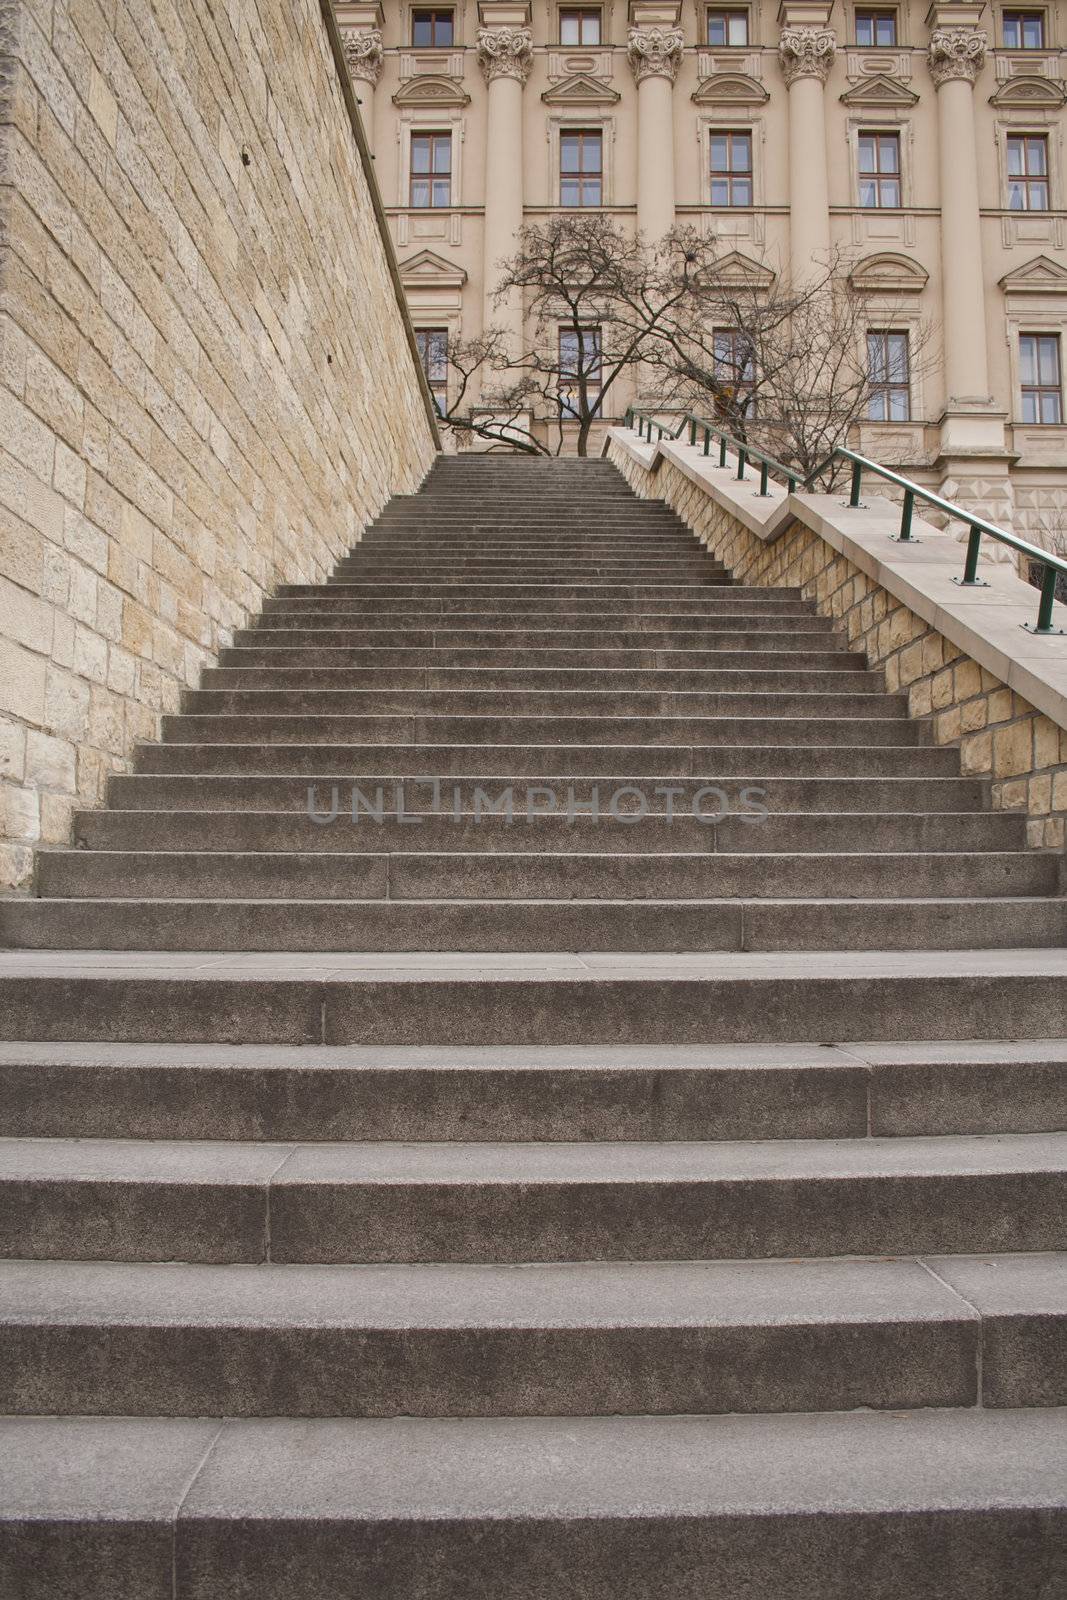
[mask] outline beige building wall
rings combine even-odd
[[[433,460],[434,441],[412,348],[319,0],[232,0],[223,8],[192,0],[0,0],[0,884],[25,883],[35,842],[66,840],[73,807],[96,802],[109,773],[126,766],[137,741],[157,738],[160,719],[279,582],[319,581],[391,494],[414,489]]]
[[[357,5],[336,6],[372,135],[378,172],[416,324],[470,337],[484,325],[487,272],[503,252],[495,220],[508,215],[537,220],[558,209],[560,130],[603,130],[604,207],[629,227],[656,230],[674,219],[712,229],[727,248],[779,271],[801,270],[813,251],[832,243],[851,251],[871,292],[871,325],[934,325],[938,341],[932,360],[912,384],[911,421],[865,425],[858,443],[1042,539],[1067,524],[1067,426],[1023,423],[1018,336],[1037,332],[1065,337],[1060,362],[1067,370],[1067,116],[1067,5],[1054,3],[1014,6],[983,0],[862,5],[850,0],[759,0],[710,7],[692,0],[609,0],[598,7],[602,44],[585,48],[562,46],[558,0],[455,0],[452,45],[414,48],[413,14],[433,8],[397,0]],[[752,133],[754,203],[722,210],[710,206],[709,138],[714,128]],[[440,209],[412,207],[409,183],[412,134],[447,131],[452,145],[452,204]],[[870,131],[897,136],[902,158],[900,205],[874,208],[859,206],[859,136]],[[1046,141],[1050,169],[1047,210],[1011,210],[1007,182],[1008,140],[1028,133]],[[708,10],[743,16],[748,42],[718,49],[707,43]],[[1041,48],[1008,48],[1006,26],[1020,11],[1041,19]],[[872,47],[858,43],[863,13],[893,18],[896,43]],[[493,115],[501,74],[522,99],[521,123]],[[492,171],[510,173],[507,200],[485,190],[489,150]],[[618,386],[607,408],[618,417],[632,397]]]

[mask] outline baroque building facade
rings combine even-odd
[[[401,0],[341,1],[337,11],[430,381],[444,394],[446,345],[491,323],[521,329],[522,304],[493,305],[494,268],[513,248],[519,225],[571,208],[602,210],[655,238],[677,223],[710,228],[744,271],[800,273],[835,246],[850,254],[854,281],[864,286],[892,379],[856,435],[858,446],[1029,532],[1042,543],[1067,530],[1067,147],[1067,5],[1002,3],[998,0],[901,0],[896,4],[811,0],[603,0],[461,0],[429,6]],[[934,329],[936,355],[909,370],[909,342],[921,327]],[[619,383],[605,408],[616,417],[633,397]]]

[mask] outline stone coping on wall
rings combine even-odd
[[[1013,564],[984,555],[979,569],[986,588],[962,588],[957,581],[962,575],[965,550],[955,535],[914,516],[912,542],[899,542],[900,505],[867,492],[860,507],[852,509],[843,494],[791,493],[772,481],[767,497],[760,496],[757,474],[738,482],[735,456],[728,456],[725,468],[704,456],[701,447],[667,439],[648,444],[626,427],[611,428],[602,452],[607,456],[614,445],[654,476],[668,461],[764,544],[770,545],[800,522],[944,638],[1063,729],[1067,729],[1067,634],[1036,636],[1023,627],[1036,621],[1039,591],[1017,576]],[[1057,607],[1057,622],[1067,627],[1067,607]]]

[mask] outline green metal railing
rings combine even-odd
[[[1007,546],[1042,570],[1036,625],[1023,624],[1028,631],[1038,635],[1063,634],[1065,630],[1052,626],[1058,579],[1067,576],[1067,560],[1027,541],[927,489],[887,467],[844,447],[837,447],[802,483],[808,489],[833,463],[844,462],[850,467],[849,507],[860,507],[863,476],[869,472],[903,491],[900,528],[896,538],[905,544],[913,541],[912,525],[916,500],[970,527],[962,578],[955,580],[961,587],[987,586],[977,575],[982,539],[987,537]],[[654,427],[659,438],[679,439],[688,427],[690,444],[695,447],[700,433],[704,438],[704,455],[710,455],[710,439],[719,440],[719,465],[725,468],[728,446],[736,452],[738,461],[737,478],[743,480],[747,460],[761,464],[761,494],[768,494],[768,472],[775,471],[783,478],[790,493],[796,492],[800,475],[751,446],[688,412],[674,433],[660,425],[654,414],[629,410],[626,417],[627,426],[636,426],[640,437],[651,440]]]
[[[800,477],[796,472],[750,444],[739,440],[724,429],[690,412],[678,413],[680,420],[674,433],[659,423],[658,416],[675,414],[662,411],[655,413],[631,409],[626,412],[626,426],[636,426],[640,436],[651,442],[654,429],[658,439],[668,437],[676,441],[688,429],[690,444],[696,448],[699,436],[703,442],[703,454],[710,457],[712,442],[718,443],[719,467],[726,467],[728,449],[733,449],[737,457],[736,478],[745,482],[747,468],[750,463],[758,466],[760,471],[760,496],[768,496],[770,473],[775,473],[782,478],[789,492],[795,492]]]

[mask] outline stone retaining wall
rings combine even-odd
[[[0,0],[0,885],[27,881],[35,841],[65,841],[73,807],[98,801],[108,773],[125,767],[136,741],[157,738],[160,718],[279,582],[320,580],[392,493],[416,488],[435,450],[416,368],[318,0],[166,0]]]
[[[994,808],[1029,813],[1028,838],[1033,847],[1064,847],[1067,824],[1067,732],[956,647],[803,523],[795,520],[780,537],[765,543],[672,462],[664,460],[654,474],[614,440],[607,452],[640,496],[664,499],[732,571],[740,583],[770,586],[798,586],[821,614],[840,620],[853,650],[865,652],[872,666],[884,670],[887,692],[907,691],[912,716],[928,718],[932,742],[959,746],[963,772],[991,778]]]

